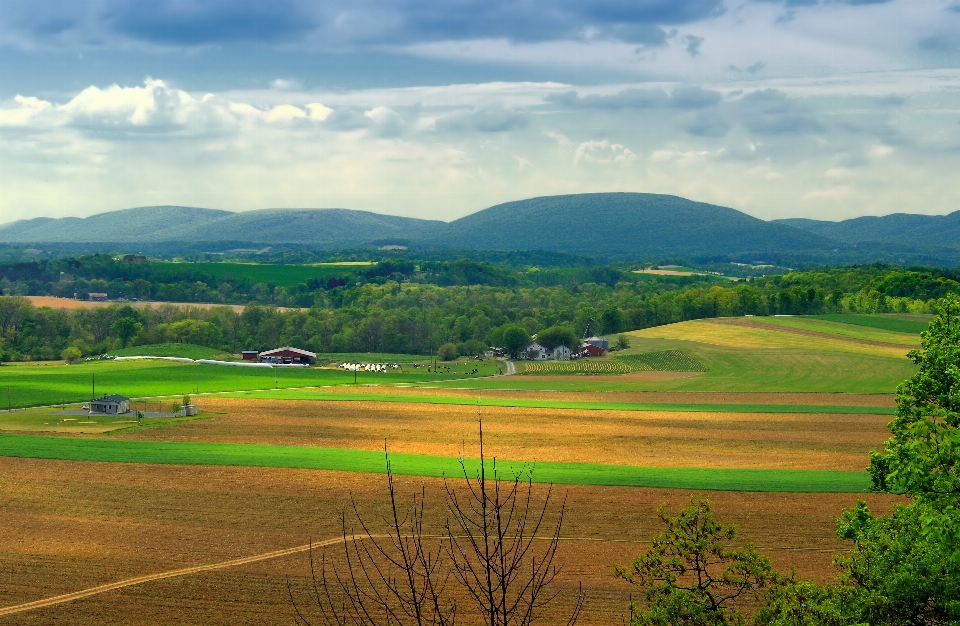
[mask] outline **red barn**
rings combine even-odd
[[[288,364],[314,364],[316,360],[316,354],[305,350],[295,348],[287,346],[259,353],[259,361],[265,363]]]
[[[602,348],[591,344],[587,344],[581,347],[579,352],[579,356],[584,357],[592,357],[603,356],[607,352]]]

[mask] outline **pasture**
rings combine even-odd
[[[6,532],[0,535],[0,606],[11,606],[128,578],[254,555],[337,537],[341,534],[339,513],[353,501],[369,519],[385,511],[383,475],[303,469],[123,464],[0,457],[0,510]],[[0,624],[35,625],[55,623],[222,626],[244,623],[277,626],[294,622],[286,590],[288,581],[301,600],[308,593],[309,565],[305,552],[246,565],[135,585],[77,601],[0,617]],[[688,492],[663,489],[575,486],[561,487],[558,495],[566,497],[564,536],[557,557],[562,568],[558,583],[563,596],[568,598],[581,582],[587,598],[580,623],[591,626],[620,623],[633,589],[609,576],[612,562],[629,562],[660,527],[653,512],[662,501],[674,509],[687,503]],[[823,580],[831,577],[831,555],[844,547],[833,531],[835,512],[865,498],[877,511],[889,511],[893,498],[868,494],[756,493],[718,492],[711,494],[717,513],[738,526],[780,568]],[[428,530],[438,531],[444,520],[441,481],[398,476],[399,497],[405,502],[422,485],[426,488]],[[554,623],[570,607],[562,600],[545,615],[545,623]]]
[[[611,564],[629,562],[658,528],[654,509],[665,501],[675,510],[693,494],[707,492],[724,521],[738,523],[742,540],[755,542],[779,569],[823,581],[833,577],[831,559],[846,546],[836,538],[834,519],[863,498],[879,513],[888,513],[896,498],[868,493],[868,452],[883,445],[893,407],[892,391],[915,367],[904,356],[917,335],[889,328],[812,318],[740,319],[689,322],[631,333],[632,348],[609,357],[566,363],[516,376],[496,376],[496,363],[469,361],[446,364],[440,374],[406,366],[426,358],[383,358],[406,365],[402,371],[358,376],[332,368],[262,370],[149,361],[97,362],[74,366],[29,364],[0,367],[0,383],[38,405],[69,392],[87,400],[94,373],[98,390],[140,397],[202,392],[195,398],[204,419],[157,421],[158,428],[102,423],[102,430],[62,430],[48,437],[26,422],[48,420],[54,408],[0,414],[0,506],[8,532],[0,534],[0,576],[13,582],[0,589],[0,624],[91,623],[174,623],[213,625],[242,623],[283,624],[292,622],[286,582],[301,599],[308,593],[308,562],[303,550],[205,572],[149,581],[75,601],[3,616],[3,607],[139,576],[270,553],[340,536],[340,512],[354,505],[370,519],[385,511],[383,444],[387,443],[402,502],[424,486],[429,530],[439,531],[445,517],[441,495],[462,474],[458,459],[465,456],[468,471],[477,471],[477,420],[482,414],[485,454],[506,477],[531,470],[538,494],[551,482],[567,503],[559,554],[561,603],[549,611],[545,623],[556,623],[579,580],[588,594],[581,625],[620,623],[633,589],[610,578]],[[378,361],[373,355],[322,355],[334,361]]]
[[[353,384],[383,384],[424,382],[496,374],[497,366],[489,362],[464,361],[447,364],[450,370],[444,369],[437,373],[427,372],[426,368],[390,370],[383,373],[349,372],[333,368],[254,368],[148,360],[114,361],[105,360],[70,365],[49,363],[4,364],[0,369],[0,408],[18,408],[81,402],[106,393],[119,394],[135,398],[246,390]],[[469,373],[475,369],[480,371],[476,374]]]
[[[278,286],[289,287],[314,279],[324,281],[330,278],[338,278],[355,274],[373,263],[361,262],[330,263],[306,265],[287,265],[217,262],[177,263],[152,262],[151,267],[161,276],[169,276],[171,281],[176,282],[184,270],[211,275],[219,281],[226,278],[246,279],[253,283],[273,284]]]

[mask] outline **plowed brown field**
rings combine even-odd
[[[259,554],[335,536],[340,532],[338,513],[353,497],[368,516],[384,506],[383,476],[290,469],[134,465],[0,458],[0,606],[9,606],[142,575]],[[211,626],[245,624],[290,624],[293,620],[285,589],[288,578],[299,592],[306,591],[307,556],[300,554],[236,567],[146,583],[0,619],[1,624],[175,624]],[[559,559],[565,568],[560,580],[568,599],[580,579],[588,596],[581,624],[619,624],[631,589],[609,577],[612,562],[628,562],[659,529],[653,510],[664,500],[674,509],[686,503],[689,492],[657,489],[570,487],[567,492],[567,513]],[[739,524],[742,539],[754,541],[783,570],[796,567],[801,574],[821,580],[832,578],[831,555],[844,547],[834,535],[834,519],[843,507],[853,506],[858,496],[851,494],[747,494],[727,492],[709,494],[722,518]],[[399,478],[400,489],[406,493],[426,484],[429,522],[435,529],[443,521],[439,481]],[[893,499],[888,496],[864,496],[878,512],[888,512]],[[563,604],[556,606],[554,616],[567,610]]]
[[[895,398],[893,394],[817,393],[767,393],[733,392],[584,392],[501,390],[485,390],[480,393],[480,398],[488,397],[581,402],[615,402],[701,404],[721,403],[738,404],[761,404],[831,406],[862,406],[895,407]],[[370,386],[318,389],[316,393],[351,393],[423,396],[447,396],[477,398],[479,392],[475,389]]]
[[[586,411],[505,407],[483,407],[485,443],[490,454],[510,460],[584,462],[666,467],[732,467],[737,468],[863,470],[868,463],[868,452],[879,447],[888,436],[886,426],[890,416],[831,414]],[[391,451],[458,456],[466,442],[468,454],[477,438],[477,409],[469,406],[368,402],[324,402],[257,400],[234,398],[203,398],[201,410],[224,413],[219,417],[127,434],[121,437],[157,440],[258,443],[380,450],[387,439]]]

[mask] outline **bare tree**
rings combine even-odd
[[[320,615],[319,624],[342,626],[407,625],[455,626],[463,621],[463,612],[458,612],[457,596],[471,599],[484,626],[529,626],[541,618],[544,608],[560,594],[552,586],[561,569],[553,564],[558,548],[566,503],[551,516],[552,484],[540,498],[533,487],[531,467],[505,481],[498,472],[495,459],[484,459],[481,421],[479,466],[472,477],[465,458],[460,460],[464,484],[458,487],[451,479],[444,479],[447,515],[442,534],[430,535],[424,528],[426,487],[422,487],[406,510],[398,501],[390,461],[387,454],[387,486],[390,499],[389,513],[380,520],[388,532],[377,535],[362,516],[354,499],[352,509],[360,529],[349,528],[345,513],[342,517],[344,561],[339,565],[322,552],[318,566],[311,550],[312,603]],[[299,625],[310,626],[305,606],[299,605],[288,582],[288,591]],[[584,600],[582,589],[577,593],[567,625],[576,624]]]

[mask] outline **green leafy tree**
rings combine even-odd
[[[61,355],[63,359],[69,363],[75,363],[79,361],[81,357],[81,353],[79,349],[75,347],[71,346],[63,350]]]
[[[526,328],[518,324],[511,324],[504,327],[502,334],[503,340],[503,348],[512,356],[516,356],[516,354],[530,343],[530,334]]]
[[[642,588],[644,592],[646,608],[631,607],[630,626],[726,626],[746,623],[745,607],[766,599],[768,593],[784,581],[773,569],[769,561],[750,544],[740,550],[727,547],[736,536],[736,525],[725,525],[712,513],[710,500],[696,500],[691,495],[691,505],[681,510],[675,518],[666,515],[666,503],[659,506],[657,514],[666,527],[664,532],[653,537],[650,549],[635,559],[630,567],[615,565],[614,575]]]
[[[951,294],[941,301],[939,314],[926,331],[921,333],[921,350],[911,350],[908,355],[919,367],[919,372],[898,387],[896,416],[889,426],[893,435],[885,444],[883,452],[872,452],[870,469],[875,490],[914,495],[919,499],[941,503],[945,506],[955,506],[960,496],[960,297]]]
[[[627,350],[630,346],[630,340],[628,336],[623,334],[619,334],[617,338],[617,347],[622,350]]]
[[[451,361],[456,359],[458,354],[456,345],[452,343],[445,343],[439,347],[438,352],[439,358],[445,361]]]
[[[874,490],[909,495],[914,500],[907,505],[895,504],[891,516],[874,516],[862,501],[838,519],[838,537],[854,542],[848,555],[834,558],[841,571],[836,584],[820,587],[812,583],[796,583],[777,595],[761,622],[773,626],[802,626],[820,624],[843,626],[878,625],[944,626],[960,624],[960,460],[960,442],[958,438],[960,394],[960,298],[952,294],[941,301],[938,316],[921,335],[921,349],[909,352],[909,356],[919,367],[917,374],[898,386],[896,416],[889,426],[893,436],[886,442],[883,452],[872,452],[870,469]]]
[[[563,345],[569,348],[573,349],[579,346],[580,342],[573,329],[567,326],[552,326],[538,333],[537,338],[538,342],[549,349],[555,348],[558,346]]]
[[[120,339],[122,347],[126,347],[132,338],[142,331],[143,325],[133,317],[120,317],[113,322],[111,326],[111,331]]]

